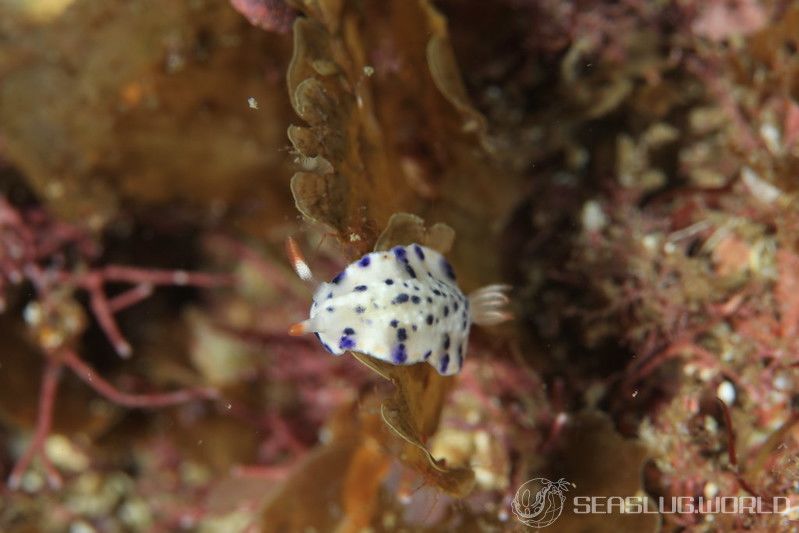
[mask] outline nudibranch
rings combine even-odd
[[[441,253],[418,244],[405,246],[396,246],[389,251],[369,253],[349,265],[328,283],[321,283],[315,292],[308,319],[291,327],[290,334],[314,333],[325,349],[336,356],[348,351],[355,351],[395,365],[408,365],[423,362],[429,363],[442,375],[458,374],[463,365],[471,324],[492,325],[512,318],[505,308],[509,302],[506,292],[510,289],[508,285],[491,285],[478,290],[466,297],[458,286],[453,268]],[[289,240],[289,253],[295,270],[302,279],[312,280],[311,272],[293,242]]]

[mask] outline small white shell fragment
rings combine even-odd
[[[471,322],[469,301],[457,286],[454,272],[449,263],[439,252],[417,244],[397,246],[386,252],[369,253],[348,266],[329,283],[321,283],[314,296],[309,320],[304,323],[305,330],[314,332],[327,351],[337,356],[351,350],[394,364],[405,365],[428,361],[441,375],[454,375],[462,368]]]
[[[734,385],[730,381],[726,380],[720,383],[717,388],[717,397],[725,403],[726,405],[731,406],[735,402],[736,396],[736,391]]]
[[[250,109],[258,110],[258,103],[255,97],[249,97],[248,100],[248,105]]]
[[[779,153],[782,147],[781,135],[779,130],[773,123],[767,122],[762,124],[759,131],[760,135],[770,152],[774,154]]]
[[[608,218],[599,202],[594,200],[589,200],[583,206],[581,216],[581,220],[584,230],[590,233],[595,233],[601,231],[607,226]]]
[[[719,492],[719,488],[714,482],[709,482],[705,484],[703,491],[704,497],[707,499],[711,499],[717,496]]]
[[[754,170],[747,166],[744,166],[741,171],[741,179],[753,196],[760,201],[766,204],[770,204],[779,199],[783,192],[778,188],[760,177]]]
[[[773,385],[776,390],[781,391],[789,391],[793,389],[793,385],[792,381],[789,376],[784,373],[778,373],[773,381]]]

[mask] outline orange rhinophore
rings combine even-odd
[[[313,275],[310,268],[306,262],[302,253],[296,241],[292,237],[288,237],[286,241],[286,251],[293,268],[300,278],[305,281],[313,281]]]

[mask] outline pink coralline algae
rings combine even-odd
[[[296,15],[293,10],[286,6],[283,0],[230,0],[231,5],[240,13],[245,16],[250,23],[265,30],[281,33],[287,33],[290,29],[293,21]]]

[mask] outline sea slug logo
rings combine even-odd
[[[799,507],[787,496],[762,497],[758,496],[715,496],[709,499],[702,496],[651,496],[645,495],[623,496],[600,496],[582,495],[570,498],[570,512],[573,517],[590,514],[642,514],[665,515],[673,514],[688,517],[699,515],[729,514],[747,516],[764,514],[781,515],[786,526],[793,526],[792,531],[799,531],[795,527],[799,513]],[[577,486],[562,478],[555,482],[542,478],[534,478],[521,485],[517,491],[511,504],[511,509],[518,520],[529,527],[540,529],[551,525],[560,517],[567,499],[564,493]]]
[[[511,507],[518,520],[528,526],[535,528],[544,528],[555,522],[562,512],[566,497],[563,493],[569,490],[569,483],[562,478],[555,482],[542,478],[534,478],[521,485],[515,495]]]

